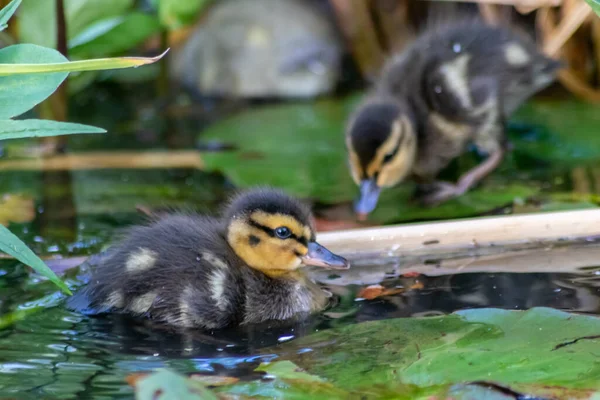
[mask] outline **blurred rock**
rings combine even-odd
[[[187,43],[174,53],[171,72],[175,79],[185,86],[195,89],[206,95],[238,97],[311,97],[330,92],[334,89],[338,79],[342,45],[333,22],[324,10],[307,0],[225,0],[214,6],[208,13],[202,24],[192,33]]]

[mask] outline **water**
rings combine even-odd
[[[297,324],[268,325],[217,332],[176,334],[142,321],[114,315],[91,317],[66,310],[55,287],[12,260],[0,260],[0,315],[6,316],[17,310],[25,310],[40,299],[52,307],[20,318],[0,332],[0,398],[83,398],[98,399],[131,398],[133,391],[123,380],[128,374],[167,366],[184,373],[197,372],[255,379],[257,375],[253,370],[260,362],[276,359],[283,345],[317,331],[372,320],[446,314],[461,309],[487,307],[522,310],[542,306],[595,315],[600,315],[600,266],[595,263],[600,245],[592,243],[576,249],[580,262],[577,266],[564,257],[548,257],[546,249],[528,253],[524,269],[515,272],[518,255],[502,264],[495,260],[479,260],[473,273],[465,273],[468,269],[432,265],[426,276],[400,276],[407,264],[362,266],[351,281],[325,276],[324,283],[336,295],[337,305],[323,313]],[[63,270],[78,264],[82,258],[102,250],[122,227],[143,221],[144,216],[134,208],[164,209],[186,207],[202,212],[215,212],[233,187],[221,176],[187,168],[174,169],[119,169],[66,171],[22,170],[0,171],[0,193],[21,194],[32,201],[31,218],[20,209],[13,209],[0,216],[14,222],[9,227],[39,254],[47,258],[54,269]],[[94,107],[83,97],[78,121],[100,125],[121,132],[106,138],[73,137],[72,147],[80,150],[156,148],[187,148],[195,139],[191,133],[216,118],[208,111],[184,129],[185,122],[177,121],[176,126],[185,134],[162,136],[172,125],[164,124],[164,119],[152,117],[152,107],[136,97],[138,118],[125,124],[122,119],[130,115],[102,96],[109,96],[100,90],[98,96],[105,109]],[[583,187],[581,176],[567,169],[550,172],[534,162],[529,153],[508,163],[498,176],[512,177],[514,164],[526,164],[526,171],[519,174],[521,180],[544,181],[592,207],[594,195],[588,191],[578,198],[577,187]],[[497,209],[487,209],[485,213],[528,212],[541,205],[557,208],[558,197],[551,195],[549,202],[538,199]],[[391,289],[405,288],[403,293],[372,300],[357,299],[362,288],[375,282]],[[18,142],[5,148],[7,156],[15,160],[32,150]],[[74,288],[83,281],[72,271],[68,281]],[[573,179],[571,186],[563,180],[564,175]],[[157,121],[162,128],[152,130]],[[235,107],[226,106],[225,114]]]

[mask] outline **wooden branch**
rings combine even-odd
[[[589,5],[583,1],[579,2],[559,24],[554,31],[552,36],[544,43],[543,48],[544,53],[550,56],[555,56],[561,48],[586,19],[593,15],[593,11]]]
[[[318,235],[318,241],[332,251],[343,255],[360,264],[386,263],[397,261],[401,257],[417,257],[440,258],[497,254],[513,250],[520,250],[560,245],[566,243],[586,242],[592,237],[600,237],[600,209],[510,216],[469,219],[435,223],[426,223],[322,233]]]
[[[123,151],[99,152],[88,152],[76,154],[57,155],[43,158],[0,161],[0,171],[15,170],[70,170],[119,169],[141,169],[164,168],[180,168],[203,169],[203,164],[199,151],[190,150],[188,151],[150,152],[127,152]]]

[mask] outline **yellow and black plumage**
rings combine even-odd
[[[478,20],[463,20],[443,24],[422,34],[402,52],[390,60],[384,68],[376,85],[349,120],[346,132],[346,142],[351,173],[361,192],[354,209],[362,219],[375,208],[381,188],[394,186],[408,178],[412,178],[430,191],[421,200],[427,204],[435,204],[463,194],[500,164],[506,148],[505,119],[530,96],[550,84],[554,79],[560,63],[541,54],[531,39],[508,28],[490,26]],[[435,181],[437,175],[453,159],[465,152],[469,144],[474,144],[488,159],[462,176],[456,184]]]
[[[318,311],[327,306],[330,296],[298,269],[303,265],[313,265],[337,269],[347,269],[350,265],[345,259],[330,252],[315,241],[315,230],[309,208],[280,191],[269,189],[258,189],[236,196],[226,208],[221,219],[188,213],[163,216],[147,225],[132,228],[101,263],[93,268],[89,284],[76,294],[69,304],[76,309],[91,309],[97,312],[121,312],[144,316],[177,328],[196,328],[213,329],[272,320],[284,320]]]

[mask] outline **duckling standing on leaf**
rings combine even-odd
[[[280,191],[263,189],[248,192],[235,198],[227,208],[222,220],[193,214],[175,214],[160,218],[149,225],[133,228],[105,261],[96,267],[89,284],[71,300],[71,306],[76,309],[89,308],[99,311],[116,311],[145,316],[178,328],[196,328],[215,329],[233,325],[263,322],[269,320],[282,320],[318,311],[326,307],[330,297],[299,269],[303,264],[336,269],[347,269],[350,265],[345,259],[330,252],[315,241],[315,232],[310,209]]]
[[[560,63],[545,56],[538,51],[534,42],[506,28],[489,26],[479,21],[468,21],[449,24],[423,34],[384,67],[380,81],[350,119],[346,134],[346,141],[352,178],[360,188],[360,196],[354,208],[361,220],[375,209],[381,188],[393,187],[409,177],[430,191],[422,199],[425,204],[432,205],[462,195],[493,170],[501,163],[506,149],[505,119],[531,95],[549,85],[554,79]],[[487,159],[460,177],[456,184],[435,181],[436,176],[453,159],[464,153],[471,142],[482,153],[487,154]]]

